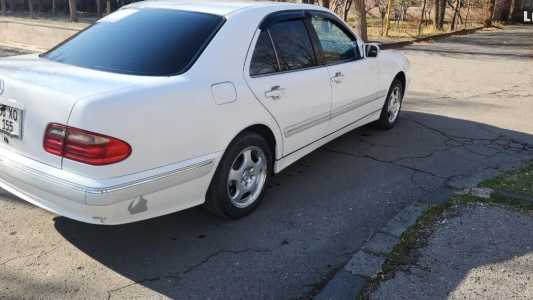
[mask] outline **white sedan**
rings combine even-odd
[[[408,62],[404,56],[391,51],[381,51],[377,45],[363,43],[342,20],[323,7],[277,2],[173,2],[147,1],[126,6],[44,54],[13,57],[0,60],[0,187],[25,200],[50,211],[83,222],[99,224],[122,224],[160,216],[203,204],[212,212],[228,218],[237,218],[247,215],[259,205],[270,177],[322,145],[360,126],[373,122],[386,129],[393,127],[397,121],[408,80]]]

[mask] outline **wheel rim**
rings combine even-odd
[[[251,146],[242,150],[232,163],[228,176],[227,183],[227,192],[232,204],[239,208],[244,208],[253,204],[259,197],[264,187],[267,175],[267,163],[266,156],[262,149],[255,146]]]
[[[395,86],[391,92],[391,93],[388,106],[388,119],[390,123],[394,122],[398,116],[400,111],[402,100],[401,89],[399,86]]]

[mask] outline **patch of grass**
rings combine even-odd
[[[479,186],[491,188],[497,190],[508,191],[521,194],[525,194],[533,197],[533,162],[529,162],[525,167],[514,171],[507,172],[503,174],[492,179],[487,180],[482,182]]]
[[[388,256],[382,267],[382,272],[379,273],[376,278],[372,278],[365,289],[360,295],[360,299],[369,299],[369,295],[376,289],[382,281],[390,279],[395,272],[408,265],[416,264],[417,259],[416,250],[422,248],[427,245],[427,241],[436,228],[436,225],[442,221],[445,216],[450,215],[454,209],[458,207],[480,203],[495,206],[503,206],[524,211],[533,211],[533,202],[515,199],[498,195],[494,195],[489,199],[480,198],[470,195],[454,195],[448,202],[430,207],[416,222],[401,235],[400,242],[396,245]]]

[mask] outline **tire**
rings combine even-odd
[[[404,94],[402,81],[399,79],[395,79],[392,84],[388,92],[386,100],[381,112],[380,119],[376,123],[379,127],[386,130],[394,128],[400,114],[403,101],[403,96]],[[390,105],[395,105],[395,108],[394,108]]]
[[[253,132],[244,132],[236,138],[230,145],[223,156],[212,179],[210,186],[207,193],[205,207],[211,212],[217,215],[225,218],[236,219],[246,216],[255,210],[259,205],[264,195],[265,189],[269,182],[272,173],[273,159],[273,155],[270,147],[265,138],[258,134]]]

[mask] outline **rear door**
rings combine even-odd
[[[327,132],[331,102],[331,86],[327,68],[318,67],[316,51],[309,35],[309,24],[305,19],[303,12],[298,12],[280,14],[272,21],[258,30],[245,71],[248,84],[258,100],[266,107],[276,120],[282,129],[285,140],[284,147],[284,155],[291,153],[307,145],[324,136]]]
[[[320,59],[322,64],[327,66],[333,89],[333,97],[331,113],[330,131],[334,131],[351,124],[375,111],[377,106],[382,106],[378,103],[382,92],[378,91],[379,73],[377,60],[365,59],[359,50],[357,39],[347,27],[339,20],[333,16],[322,12],[317,12],[312,14],[311,20],[313,35],[320,51]]]

